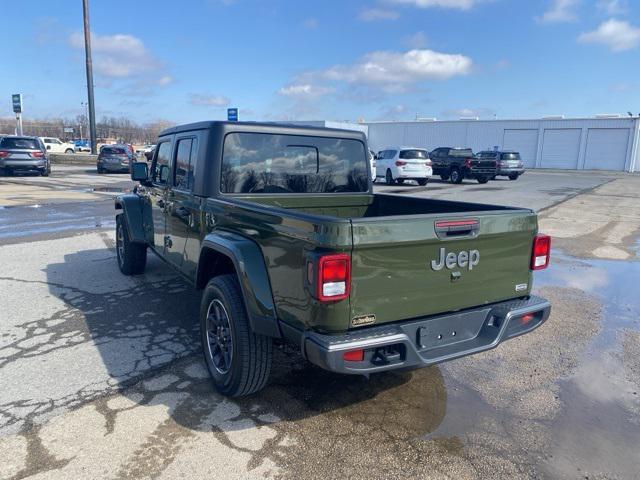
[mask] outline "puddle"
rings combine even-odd
[[[478,444],[478,439],[496,438],[501,457],[521,456],[529,476],[558,478],[636,478],[640,469],[640,338],[640,302],[639,297],[640,261],[579,260],[554,250],[551,268],[536,274],[535,289],[543,294],[558,296],[552,303],[556,314],[536,333],[523,337],[519,349],[529,348],[530,365],[515,357],[509,341],[492,352],[478,356],[474,363],[461,361],[442,365],[447,392],[447,414],[438,429],[425,437],[431,439],[459,438],[469,450],[477,451],[487,446]],[[581,309],[580,296],[601,305],[601,309]],[[490,368],[497,358],[500,362],[493,375],[480,370]],[[500,378],[511,370],[512,378]],[[580,339],[581,329],[590,332]],[[478,379],[487,381],[486,389]],[[522,375],[522,369],[528,369],[527,375]],[[504,395],[497,399],[491,395]]]

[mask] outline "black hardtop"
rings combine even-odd
[[[325,137],[353,139],[365,141],[366,137],[363,132],[352,130],[307,126],[273,122],[240,122],[218,121],[202,121],[188,124],[180,125],[166,129],[159,134],[160,137],[181,133],[200,130],[210,130],[215,131],[223,135],[227,133],[234,132],[275,133],[282,134],[308,136],[320,136]]]

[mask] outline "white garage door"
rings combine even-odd
[[[541,168],[577,169],[578,160],[580,145],[581,129],[546,129],[544,133],[541,163]]]
[[[629,129],[589,129],[588,131],[586,152],[585,157],[585,169],[612,170],[623,171],[625,166],[629,136]]]
[[[505,129],[504,133],[503,146],[503,150],[511,150],[518,151],[520,154],[523,162],[527,168],[534,168],[536,159],[538,142],[538,129]]]

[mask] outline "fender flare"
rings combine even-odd
[[[130,241],[137,243],[141,243],[148,244],[145,233],[144,226],[143,201],[137,194],[123,194],[125,195],[120,195],[115,198],[115,210],[122,210],[122,211],[126,219],[126,223]]]
[[[282,338],[278,322],[270,282],[262,252],[256,243],[245,237],[229,232],[219,231],[207,235],[203,240],[196,275],[196,284],[197,288],[203,288],[207,280],[202,272],[206,270],[203,267],[207,250],[212,250],[229,258],[234,266],[243,295],[251,328],[254,333],[275,338]]]

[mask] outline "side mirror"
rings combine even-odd
[[[50,144],[49,146],[48,144],[46,147],[47,150],[50,150],[51,148]]]
[[[131,167],[131,180],[143,182],[148,179],[148,166],[146,162],[134,162]]]

